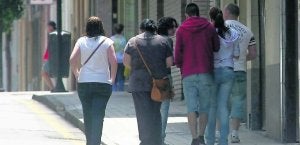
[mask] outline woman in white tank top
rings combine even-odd
[[[74,47],[73,51],[71,55],[70,60],[71,69],[76,78],[78,82],[78,93],[82,106],[84,118],[85,132],[86,137],[87,145],[100,145],[101,141],[103,122],[106,106],[110,96],[112,92],[112,85],[115,79],[117,68],[117,62],[114,49],[112,40],[104,36],[104,32],[102,22],[98,17],[89,17],[86,27],[86,35],[78,39]]]

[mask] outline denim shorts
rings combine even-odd
[[[232,91],[230,106],[231,104],[231,118],[245,119],[244,118],[246,110],[246,82],[247,84],[246,77],[246,72],[238,71],[236,71],[235,74],[235,78]]]
[[[45,72],[50,73],[50,70],[49,61],[45,61],[42,67],[42,70]]]
[[[214,88],[213,77],[211,73],[207,73],[205,74],[200,74],[192,75],[188,76],[183,79],[183,88],[185,99],[187,105],[187,109],[188,113],[194,112],[199,113],[208,113],[210,108],[210,101],[214,94]]]

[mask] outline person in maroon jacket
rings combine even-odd
[[[199,8],[195,3],[191,3],[186,6],[185,11],[187,18],[179,28],[176,34],[175,61],[176,66],[180,68],[182,73],[183,81],[183,89],[187,106],[188,114],[188,122],[189,126],[193,139],[191,145],[205,145],[203,136],[204,134],[208,118],[208,114],[210,106],[210,101],[214,94],[213,71],[213,58],[214,60],[213,52],[219,50],[220,42],[217,33],[215,29],[208,20],[199,16]],[[199,122],[197,119],[199,116]]]

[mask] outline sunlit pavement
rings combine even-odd
[[[3,145],[84,145],[85,141],[83,133],[77,128],[67,122],[53,111],[38,102],[32,100],[32,96],[33,92],[20,92],[18,93],[0,93],[0,113],[1,111],[0,120],[0,144]]]
[[[108,103],[104,124],[102,140],[105,144],[110,145],[138,145],[139,143],[135,113],[132,99],[131,94],[123,92],[118,92],[113,94]],[[74,91],[73,93],[63,93],[38,95],[34,98],[54,109],[61,115],[71,122],[76,126],[83,130],[83,122],[81,106],[77,95]],[[179,98],[175,98],[175,100],[171,104],[169,118],[168,122],[167,131],[166,143],[172,145],[186,145],[190,144],[191,140],[191,136],[188,127],[186,116],[186,109],[185,102],[180,100]],[[273,140],[267,137],[267,132],[257,131],[251,131],[247,130],[243,125],[241,128],[240,135],[241,143],[236,145],[297,145],[295,144],[283,144]]]

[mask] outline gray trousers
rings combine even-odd
[[[134,103],[136,114],[138,126],[140,145],[160,145],[162,144],[161,133],[161,117],[160,110],[161,102],[156,102],[152,100],[150,96],[152,94],[149,92],[132,92]]]

